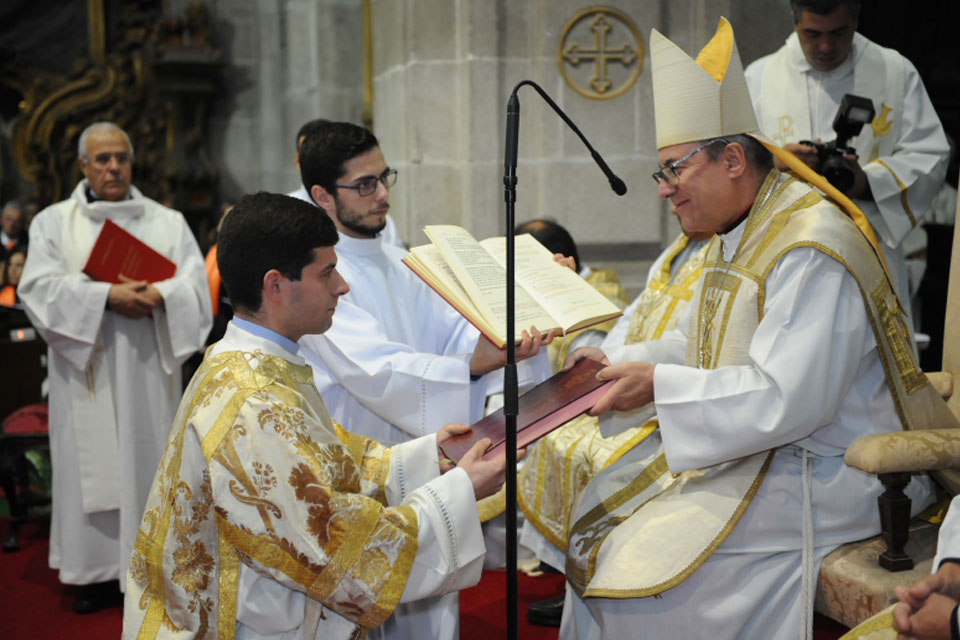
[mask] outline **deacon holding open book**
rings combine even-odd
[[[882,491],[878,479],[844,464],[845,449],[861,435],[957,422],[919,368],[882,255],[860,209],[791,154],[765,141],[758,129],[730,24],[722,18],[716,34],[695,60],[655,30],[650,39],[659,168],[654,174],[662,199],[668,199],[685,232],[716,232],[705,257],[702,277],[676,329],[655,340],[627,346],[608,355],[612,365],[598,375],[617,382],[592,412],[632,412],[628,420],[600,418],[605,434],[636,423],[638,413],[655,407],[663,452],[641,467],[615,463],[598,474],[583,490],[569,531],[566,563],[568,588],[560,637],[566,639],[645,637],[726,640],[782,640],[812,637],[813,593],[823,557],[842,543],[875,535],[881,529],[874,498]],[[929,500],[929,481],[916,483],[913,507],[921,510]],[[774,169],[774,153],[797,173],[786,174]]]
[[[101,122],[88,126],[79,137],[79,166],[85,176],[69,198],[38,213],[30,228],[30,250],[18,291],[32,322],[49,346],[50,443],[54,475],[49,560],[63,583],[81,586],[73,606],[77,613],[90,613],[118,600],[116,582],[129,563],[147,496],[181,395],[181,364],[203,344],[212,321],[203,258],[183,215],[143,196],[131,183],[133,147],[126,133],[113,123]],[[119,262],[105,260],[107,249],[91,251],[106,225],[116,234],[110,250],[124,249]],[[92,264],[121,265],[108,281],[97,281],[83,271]],[[160,270],[131,278],[122,270],[155,263],[162,263]]]
[[[318,215],[328,215],[339,232],[338,269],[352,289],[340,299],[332,327],[322,335],[307,335],[300,339],[301,353],[313,369],[314,380],[333,419],[356,433],[387,443],[398,443],[435,432],[440,425],[451,422],[471,424],[482,418],[486,395],[502,391],[502,376],[494,374],[505,364],[505,355],[401,262],[407,251],[382,241],[382,233],[390,206],[390,187],[397,181],[397,171],[389,166],[372,131],[347,122],[325,122],[307,136],[299,152],[302,180],[318,209]],[[436,599],[401,605],[376,633],[391,638],[457,638],[459,626],[458,599],[454,592]],[[550,376],[551,370],[542,346],[551,337],[534,329],[525,333],[516,351],[518,360],[534,356],[517,368],[521,384],[527,387]]]

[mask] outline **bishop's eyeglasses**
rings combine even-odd
[[[669,163],[661,168],[650,175],[659,188],[661,180],[666,181],[667,184],[674,187],[679,184],[680,177],[677,171],[680,165],[713,144],[718,143],[728,144],[728,140],[721,138],[715,138],[694,150],[677,160]]]
[[[389,188],[396,183],[398,171],[394,169],[386,169],[379,177],[373,176],[364,177],[358,180],[355,185],[343,185],[337,184],[335,187],[356,190],[358,196],[363,197],[369,196],[375,193],[377,189],[378,182]]]

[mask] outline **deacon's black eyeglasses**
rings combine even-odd
[[[386,169],[379,177],[371,176],[365,177],[357,180],[355,185],[334,185],[338,188],[352,189],[357,191],[358,196],[363,197],[369,196],[375,193],[377,189],[378,182],[389,188],[395,184],[397,179],[398,170],[390,169]]]

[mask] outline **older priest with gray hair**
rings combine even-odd
[[[103,122],[90,125],[79,137],[79,164],[84,176],[69,198],[38,213],[30,228],[30,250],[18,291],[31,321],[49,346],[50,439],[54,478],[49,561],[63,583],[82,586],[73,605],[76,612],[89,614],[117,599],[116,583],[129,561],[152,478],[164,446],[182,390],[180,365],[203,344],[212,322],[203,258],[183,215],[144,196],[130,181],[134,150],[126,133],[114,124]],[[158,282],[127,281],[116,284],[95,281],[81,272],[106,219],[145,242],[176,265],[175,276]]]
[[[716,34],[695,60],[658,32],[651,33],[651,52],[659,168],[655,174],[661,198],[668,199],[685,232],[716,232],[705,258],[703,276],[677,328],[657,340],[614,350],[599,378],[619,380],[592,411],[638,411],[652,401],[658,417],[663,452],[636,473],[615,463],[599,474],[584,490],[571,524],[567,554],[568,595],[561,631],[561,638],[648,638],[792,640],[811,637],[813,592],[821,559],[840,544],[876,534],[881,526],[873,497],[881,491],[877,479],[844,464],[844,450],[860,435],[924,426],[924,420],[957,424],[915,363],[911,342],[874,235],[858,207],[782,149],[761,141],[730,24],[722,19]],[[929,483],[919,482],[913,508],[922,508],[929,499]],[[803,177],[775,171],[771,152]],[[613,433],[619,420],[603,417],[600,426]]]

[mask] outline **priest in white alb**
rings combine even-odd
[[[353,433],[330,418],[296,342],[304,333],[323,334],[339,311],[338,299],[350,289],[337,270],[337,231],[327,216],[317,216],[315,207],[288,196],[262,193],[244,196],[224,222],[218,241],[218,267],[236,313],[222,340],[211,347],[185,394],[150,494],[128,577],[122,637],[131,639],[344,640],[372,636],[398,605],[472,586],[480,579],[484,550],[476,499],[495,492],[503,483],[506,459],[482,460],[488,440],[480,441],[454,466],[443,463],[438,446],[447,436],[467,431],[464,425],[448,424],[435,433],[389,448]]]
[[[663,451],[638,472],[601,473],[583,489],[568,535],[566,572],[569,586],[560,638],[709,638],[713,640],[781,640],[811,637],[814,588],[821,559],[840,544],[877,534],[881,528],[875,500],[881,489],[878,479],[844,464],[845,449],[861,435],[958,423],[914,361],[912,343],[873,232],[858,207],[795,157],[763,139],[756,122],[730,24],[722,18],[716,34],[695,60],[654,29],[651,35],[651,59],[659,170],[653,175],[686,233],[716,232],[706,253],[702,278],[676,329],[655,340],[627,346],[606,355],[597,350],[574,354],[613,363],[597,376],[618,381],[592,412],[656,411]],[[922,478],[913,489],[915,511],[929,503],[930,482]],[[601,429],[611,434],[622,421],[613,414],[601,417]],[[793,176],[774,169],[774,154],[797,173]]]
[[[38,213],[31,226],[30,251],[18,291],[31,321],[49,346],[50,439],[53,473],[50,562],[64,584],[81,585],[73,608],[87,614],[109,604],[116,593],[115,583],[128,565],[153,473],[159,461],[182,390],[180,365],[203,345],[212,321],[203,258],[183,215],[143,196],[131,183],[132,147],[126,133],[112,123],[95,123],[84,130],[79,139],[79,166],[85,177],[69,198]],[[128,281],[115,284],[95,281],[81,272],[105,220],[111,220],[176,264],[175,276],[158,282]]]

